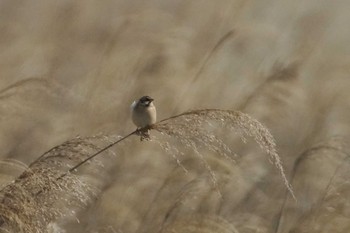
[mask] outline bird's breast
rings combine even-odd
[[[136,107],[132,112],[132,119],[134,124],[138,127],[145,127],[153,124],[156,123],[156,110],[154,106],[149,106],[147,107]]]

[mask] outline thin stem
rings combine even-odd
[[[190,82],[184,89],[177,99],[180,100],[175,103],[173,110],[175,112],[178,107],[178,106],[185,95],[186,94],[190,91],[190,89],[194,83],[198,80],[201,74],[202,74],[206,67],[208,63],[215,53],[220,50],[225,43],[227,41],[235,35],[235,31],[234,30],[230,30],[223,36],[220,39],[215,45],[205,56],[205,57],[200,65],[199,69],[197,71],[190,81]]]
[[[28,167],[30,167],[45,156],[46,155],[54,150],[58,148],[58,146],[56,146],[52,148],[44,153],[39,157],[30,163]]]
[[[159,123],[167,121],[171,119],[178,118],[178,117],[186,115],[199,114],[203,112],[213,111],[220,112],[230,112],[234,113],[237,111],[228,110],[216,109],[212,108],[214,109],[206,109],[192,110],[184,112],[180,114],[169,117],[162,120],[157,123]],[[157,125],[156,123],[155,125]]]
[[[68,170],[69,171],[63,174],[59,177],[58,176],[57,180],[61,179],[71,172],[72,172],[87,162],[95,157],[113,146],[118,143],[124,140],[132,135],[137,133],[138,131],[139,133],[139,129],[136,129],[136,130],[132,132],[118,140],[112,143],[100,150],[95,153],[79,163],[73,167]]]

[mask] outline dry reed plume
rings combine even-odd
[[[77,175],[70,173],[66,173],[66,171],[82,160],[96,151],[107,141],[105,137],[100,137],[82,138],[77,138],[66,142],[58,146],[53,148],[44,154],[34,162],[18,177],[14,181],[2,188],[0,192],[1,201],[0,206],[0,222],[2,232],[24,232],[28,233],[37,232],[47,232],[49,224],[68,217],[75,216],[75,212],[86,205],[91,202],[92,198],[97,196],[100,191],[102,178],[104,177],[103,167],[101,162],[96,161],[89,165],[89,171],[82,175]],[[97,174],[100,180],[95,182],[88,177]],[[58,179],[62,174],[66,174],[64,179]]]
[[[288,198],[285,201],[277,232],[282,232],[286,231],[293,232],[344,232],[350,225],[343,217],[348,210],[347,199],[339,195],[341,193],[350,193],[350,187],[348,171],[350,166],[350,151],[348,138],[336,136],[321,142],[316,145],[309,148],[301,155],[297,162],[293,171],[292,181],[297,191],[298,196],[302,196],[299,200],[302,206],[295,203]],[[343,223],[339,225],[328,224],[327,219],[331,219]],[[321,168],[324,172],[316,174],[312,172],[316,168]],[[318,186],[322,186],[322,192],[316,191]],[[343,208],[338,207],[343,206]]]
[[[228,232],[251,233],[348,233],[350,228],[349,173],[350,97],[349,32],[348,27],[350,1],[318,1],[270,0],[255,1],[233,0],[211,1],[136,0],[120,1],[31,1],[1,0],[0,5],[0,201],[1,232],[98,233]],[[242,112],[215,110],[192,111],[158,123],[151,132],[152,142],[140,143],[134,132],[120,145],[116,136],[75,139],[57,147],[36,160],[43,151],[77,135],[115,134],[127,135],[133,128],[127,105],[136,97],[146,94],[155,98],[160,119],[194,108],[236,109]],[[287,176],[297,199],[297,203],[281,180]],[[249,115],[266,126],[276,141],[278,156],[269,133]],[[113,151],[119,156],[105,156]]]
[[[32,163],[13,183],[6,186],[1,190],[1,225],[3,229],[10,229],[17,232],[45,232],[49,224],[69,215],[76,208],[86,206],[99,191],[98,187],[96,187],[82,177],[74,174],[77,169],[114,145],[133,135],[138,135],[141,130],[137,130],[101,148],[98,144],[101,139],[96,137],[83,139],[79,138],[71,140],[49,150]],[[230,161],[234,161],[234,154],[231,150],[212,130],[218,127],[222,129],[227,128],[237,133],[242,137],[248,136],[253,138],[270,157],[278,169],[287,188],[294,198],[294,193],[286,177],[279,157],[276,151],[274,139],[267,129],[260,123],[246,114],[235,111],[211,109],[189,111],[163,120],[149,127],[176,140],[182,145],[193,150],[211,174],[214,184],[216,185],[215,174],[203,157],[201,150],[209,150],[223,156]],[[95,170],[104,169],[97,161],[88,164]],[[177,159],[177,155],[172,154],[180,166],[182,162]],[[165,148],[169,150],[169,142],[165,142]],[[177,152],[181,152],[176,146],[170,145],[171,148],[176,148]],[[171,153],[174,151],[166,151]]]
[[[266,127],[265,127],[258,121],[248,115],[238,111],[214,109],[205,109],[201,110],[195,110],[186,112],[176,116],[171,117],[161,121],[153,126],[152,128],[162,133],[170,136],[176,139],[184,146],[191,149],[201,158],[203,158],[199,149],[204,148],[223,156],[229,160],[234,160],[235,153],[218,137],[212,132],[217,126],[221,129],[227,129],[239,135],[242,139],[242,141],[246,141],[245,137],[248,136],[253,138],[265,152],[269,155],[270,159],[275,165],[279,171],[284,183],[291,195],[295,198],[292,188],[287,179],[279,155],[277,154],[275,140]],[[211,170],[208,164],[205,164],[208,169]],[[215,180],[215,174],[212,174],[213,179]]]

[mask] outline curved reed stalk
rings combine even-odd
[[[234,30],[230,30],[225,34],[218,40],[214,46],[205,56],[199,67],[199,68],[191,79],[188,85],[186,85],[184,89],[177,99],[181,101],[176,102],[174,108],[175,109],[177,109],[179,105],[185,94],[186,94],[190,91],[192,86],[199,78],[201,74],[202,74],[210,60],[215,54],[217,52],[222,48],[225,43],[235,35],[235,31]]]
[[[194,110],[185,112],[181,114],[164,119],[152,126],[152,128],[162,133],[178,139],[182,144],[192,149],[200,156],[198,149],[199,144],[203,145],[208,149],[216,152],[228,158],[232,153],[228,146],[218,138],[213,135],[208,128],[208,125],[218,124],[218,126],[224,129],[228,129],[239,134],[243,140],[245,136],[252,137],[259,146],[268,154],[270,159],[276,166],[287,189],[295,200],[296,199],[291,185],[286,177],[282,163],[276,149],[275,141],[268,129],[259,122],[248,115],[238,111],[215,109],[203,109],[201,110]],[[213,177],[215,180],[215,176],[213,173]]]
[[[84,177],[68,173],[64,179],[57,179],[62,173],[92,153],[103,148],[106,140],[102,137],[93,137],[84,139],[80,138],[73,139],[54,148],[28,167],[20,176],[0,191],[0,232],[23,232],[27,233],[46,232],[50,223],[75,215],[75,211],[87,205],[99,193],[103,179],[98,182],[90,182],[88,175]],[[96,162],[89,165],[89,173],[98,174],[102,177],[106,175],[101,169],[101,163]]]
[[[192,149],[202,160],[207,168],[210,172],[214,182],[216,181],[215,175],[211,170],[209,166],[202,157],[201,153],[198,150],[196,142],[200,143],[210,150],[221,154],[228,158],[230,158],[229,154],[233,154],[229,147],[213,134],[208,133],[206,129],[208,125],[211,125],[211,121],[219,123],[221,127],[230,129],[239,133],[241,137],[247,136],[252,137],[269,156],[277,168],[287,189],[295,200],[296,200],[292,187],[287,178],[280,158],[277,152],[275,141],[268,129],[259,122],[248,115],[238,111],[215,109],[202,109],[189,111],[164,119],[153,125],[132,132],[120,139],[111,143],[107,146],[99,151],[88,157],[69,170],[70,173],[75,170],[93,158],[97,156],[102,152],[110,148],[120,142],[133,135],[139,135],[146,131],[153,129],[178,139],[182,144]],[[66,175],[65,173],[58,178],[60,179]]]
[[[133,135],[139,135],[148,130],[156,130],[164,134],[168,135],[177,139],[185,146],[192,149],[201,159],[213,178],[214,184],[216,179],[214,174],[207,163],[206,163],[198,149],[198,143],[204,145],[205,148],[218,153],[229,159],[233,153],[227,145],[220,139],[206,130],[208,125],[213,125],[210,121],[218,123],[220,127],[229,129],[239,133],[243,140],[245,136],[252,137],[264,151],[268,154],[270,159],[276,166],[287,189],[295,200],[296,200],[292,187],[287,178],[280,158],[277,152],[275,141],[268,129],[259,122],[248,115],[238,111],[215,109],[202,109],[189,111],[164,119],[151,126],[136,130],[116,141],[111,143],[107,146],[99,151],[88,157],[69,170],[70,173],[75,170],[93,158],[97,156],[102,152],[110,148],[120,142]],[[62,174],[59,179],[65,176],[67,174]]]
[[[248,136],[253,138],[268,155],[278,169],[283,180],[289,192],[295,198],[292,188],[287,179],[280,158],[277,153],[274,138],[266,128],[259,122],[246,114],[236,111],[213,109],[198,110],[188,111],[178,115],[170,117],[146,128],[136,130],[123,137],[108,141],[107,145],[103,138],[96,137],[83,139],[77,138],[66,142],[46,152],[35,161],[11,184],[0,190],[0,226],[4,229],[9,229],[16,232],[45,232],[48,225],[59,219],[70,215],[74,209],[84,206],[98,193],[99,189],[73,173],[83,165],[90,164],[90,170],[101,174],[100,163],[87,163],[105,151],[133,135],[140,135],[147,130],[155,130],[178,140],[182,145],[193,150],[199,157],[209,171],[215,184],[215,175],[201,154],[200,149],[204,148],[230,159],[233,153],[223,141],[210,131],[210,126],[222,129],[230,129],[238,133],[243,137]]]

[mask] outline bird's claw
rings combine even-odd
[[[151,140],[150,133],[149,134],[149,129],[147,128],[141,128],[137,130],[136,134],[140,136],[140,141],[147,141]]]

